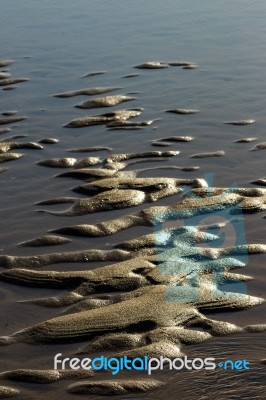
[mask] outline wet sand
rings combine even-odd
[[[84,61],[65,67],[69,81],[58,73],[49,73],[46,86],[38,70],[50,71],[48,65],[40,59],[23,59],[10,51],[0,61],[0,82],[3,89],[15,86],[15,90],[1,91],[1,130],[0,155],[2,183],[0,205],[2,222],[0,264],[1,309],[0,350],[2,359],[0,396],[14,395],[21,399],[76,398],[78,393],[90,394],[91,398],[102,399],[109,395],[123,395],[127,398],[176,398],[177,393],[184,398],[211,398],[232,399],[240,393],[242,398],[264,398],[265,287],[264,263],[266,250],[264,230],[266,202],[265,175],[265,121],[258,81],[253,81],[254,89],[245,86],[245,70],[243,62],[243,80],[239,81],[237,72],[233,70],[233,54],[216,76],[202,58],[190,55],[179,62],[173,53],[163,57],[159,52],[149,59],[133,56],[131,62],[114,57],[114,65],[104,62],[85,67]],[[72,357],[76,354],[138,357],[143,356],[184,357],[248,358],[253,368],[247,373],[230,375],[228,371],[163,371],[149,377],[145,374],[124,372],[115,377],[108,373],[60,375],[52,371],[54,355],[59,352]],[[235,93],[231,97],[226,93],[227,81],[234,85]],[[234,296],[224,296],[229,284],[233,286]],[[215,273],[220,285],[213,293]],[[238,293],[236,283],[245,288],[244,293]],[[217,89],[221,95],[216,103]]]

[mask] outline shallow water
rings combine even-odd
[[[265,141],[266,118],[265,113],[265,17],[266,5],[263,0],[209,1],[190,0],[186,2],[169,0],[163,2],[156,0],[125,2],[120,0],[106,1],[46,1],[41,3],[33,0],[2,0],[0,20],[2,42],[0,59],[13,59],[14,63],[0,70],[9,69],[13,77],[28,78],[28,82],[18,83],[15,90],[0,91],[0,111],[17,110],[18,114],[28,116],[27,120],[2,127],[11,127],[11,132],[1,135],[0,140],[13,135],[24,134],[29,135],[18,142],[38,141],[47,137],[59,138],[58,144],[45,144],[43,150],[21,149],[15,151],[24,154],[22,158],[0,165],[9,169],[1,174],[0,216],[1,220],[0,254],[29,255],[59,251],[74,251],[90,247],[106,249],[119,242],[150,232],[151,228],[135,227],[114,236],[92,239],[76,237],[68,244],[52,248],[37,248],[17,247],[19,243],[44,235],[50,230],[69,225],[98,222],[140,210],[144,206],[73,217],[56,216],[35,212],[46,207],[33,205],[43,200],[65,196],[83,197],[69,190],[83,182],[54,176],[67,170],[48,168],[35,164],[42,160],[57,157],[83,157],[92,156],[105,158],[110,154],[106,151],[87,153],[70,153],[66,151],[78,147],[104,146],[111,147],[115,153],[161,150],[180,150],[180,155],[159,163],[143,163],[132,165],[128,169],[162,166],[200,166],[198,171],[160,170],[144,172],[141,176],[166,176],[178,178],[206,178],[215,187],[255,187],[250,182],[265,176],[265,150],[249,152],[254,145]],[[214,347],[208,342],[188,347],[190,354],[209,354],[215,356],[217,352],[254,360],[254,371],[239,381],[235,379],[232,383],[235,396],[239,386],[246,387],[249,398],[263,399],[263,369],[258,360],[265,358],[265,333],[211,339]],[[20,300],[59,294],[59,290],[27,288],[0,282],[1,306],[0,311],[1,335],[6,335],[58,315],[58,309],[41,308],[31,304],[15,303]],[[160,119],[141,130],[109,130],[103,125],[68,130],[62,126],[73,119],[87,115],[96,115],[123,108],[133,108],[144,107],[144,112],[136,120]],[[158,391],[159,398],[175,399],[180,392],[183,398],[196,399],[222,398],[218,393],[226,393],[223,384],[216,387],[211,378],[197,375],[192,380],[189,374],[168,374],[165,370],[163,377],[169,385]],[[20,343],[13,347],[1,347],[2,371],[24,367],[41,368],[52,368],[52,358],[58,350],[58,346],[32,346]],[[92,97],[81,96],[62,99],[53,97],[55,93],[99,86],[116,86],[122,89],[107,94],[132,95],[136,100],[110,108],[83,110],[72,107]],[[242,273],[255,277],[248,285],[248,294],[265,298],[265,277],[264,268],[265,255],[250,255],[248,267]],[[213,318],[226,320],[241,326],[265,322],[265,304],[241,312],[212,315]],[[9,385],[23,388],[21,398],[56,398],[60,395],[73,398],[65,393],[65,383],[59,382],[47,387],[29,384]],[[263,213],[245,215],[247,243],[263,243],[265,236]],[[187,70],[177,67],[155,70],[136,70],[133,66],[151,60],[166,62],[186,60],[198,64],[198,69]],[[173,143],[169,148],[151,147],[151,141],[175,135],[192,136],[194,141]],[[225,150],[225,156],[198,159],[190,158],[193,154]],[[177,115],[164,112],[174,108],[199,109],[199,113],[192,115]],[[224,125],[225,121],[255,119],[255,124],[244,126]],[[171,204],[181,197],[177,195],[158,201],[160,205]],[[233,143],[245,137],[257,137],[253,143]],[[126,396],[125,398],[152,398],[156,392],[148,394]],[[85,73],[106,70],[104,74],[81,78]],[[68,270],[76,264],[59,264],[56,270]],[[72,345],[61,345],[62,352],[73,351]],[[70,205],[50,206],[54,210],[65,210]],[[137,72],[142,75],[126,79],[121,77]],[[88,265],[96,268],[100,263],[94,262]],[[257,380],[261,384],[256,387],[251,383]],[[195,388],[194,392],[189,387],[192,381]],[[210,397],[205,388],[212,390]],[[47,270],[55,268],[48,265]]]

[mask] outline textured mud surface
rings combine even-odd
[[[35,141],[17,141],[27,136],[14,134],[0,141],[0,163],[13,160],[15,165],[24,154],[29,158],[34,154],[29,167],[39,172],[41,177],[53,182],[53,194],[42,189],[40,198],[29,205],[36,214],[47,217],[46,225],[30,232],[31,236],[18,242],[15,253],[0,254],[0,280],[2,285],[29,289],[14,307],[26,313],[31,306],[36,321],[29,325],[22,320],[18,326],[14,323],[1,333],[0,344],[6,352],[25,345],[28,352],[33,351],[36,361],[30,369],[13,359],[11,369],[0,372],[3,384],[0,388],[0,398],[15,396],[21,392],[38,398],[39,385],[52,385],[61,380],[64,395],[88,394],[98,396],[131,394],[162,390],[168,379],[163,375],[157,379],[138,377],[133,375],[111,380],[109,374],[92,371],[54,370],[46,364],[38,364],[44,351],[49,353],[50,359],[62,349],[65,355],[72,357],[78,354],[105,354],[109,357],[183,357],[189,352],[189,346],[212,342],[215,337],[261,333],[266,330],[265,324],[232,323],[234,312],[263,305],[263,296],[248,295],[248,283],[252,278],[246,260],[266,253],[266,246],[263,237],[240,241],[245,216],[262,218],[266,208],[265,178],[258,178],[239,187],[225,187],[211,184],[198,166],[185,164],[191,159],[208,159],[214,166],[220,157],[231,160],[230,151],[208,149],[204,146],[189,148],[202,138],[180,131],[175,134],[161,131],[153,140],[146,140],[146,149],[142,151],[131,150],[131,146],[124,152],[102,141],[100,136],[97,144],[92,147],[88,136],[87,147],[79,147],[75,135],[71,136],[71,147],[64,151],[59,147],[65,138],[56,139],[51,132]],[[66,108],[80,112],[82,116],[63,122],[76,133],[82,126],[88,135],[96,128],[102,129],[102,134],[117,134],[116,130],[155,130],[155,124],[166,118],[170,123],[176,118],[188,121],[205,112],[199,108],[179,108],[174,104],[165,113],[165,107],[151,119],[142,103],[141,94],[137,98],[126,95],[131,90],[117,86],[106,86],[102,85],[55,94],[55,102],[65,102]],[[147,74],[166,73],[174,67],[194,70],[198,65],[185,61],[148,61],[134,66]],[[121,102],[138,101],[137,109],[111,109],[109,113],[92,115],[89,109],[118,106]],[[93,98],[71,107],[66,99],[75,96],[98,96],[116,90],[121,94]],[[13,78],[9,72],[0,71],[0,86],[7,86],[25,82],[26,79]],[[25,118],[3,110],[0,124],[22,123]],[[226,122],[233,125],[253,125],[253,118]],[[153,151],[150,146],[178,146],[172,151]],[[104,71],[86,73],[83,78],[100,79]],[[266,148],[264,141],[242,151],[261,150]],[[251,135],[234,141],[247,144],[257,139]],[[69,153],[91,153],[90,157],[68,157]],[[135,73],[122,76],[133,79],[122,81],[128,83],[140,75]],[[216,120],[222,131],[227,129],[222,120]],[[10,62],[4,59],[0,64],[0,69],[8,66]],[[57,191],[62,181],[65,181],[65,192]],[[247,288],[246,292],[237,291],[239,284]],[[1,128],[0,133],[6,136],[10,129]],[[44,155],[37,156],[35,150],[43,150]],[[52,143],[57,150],[47,150]],[[226,312],[223,320],[216,316]],[[245,267],[247,275],[238,270]],[[50,176],[58,168],[58,175]],[[134,133],[129,140],[136,141]],[[8,171],[1,167],[0,173]]]

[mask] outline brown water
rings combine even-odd
[[[10,126],[11,132],[1,135],[0,140],[13,135],[26,134],[26,138],[15,140],[21,142],[37,141],[47,137],[59,138],[58,144],[44,144],[44,150],[18,149],[25,157],[0,166],[9,168],[1,175],[0,216],[0,254],[26,255],[91,248],[109,249],[116,243],[149,232],[149,228],[137,227],[106,238],[93,239],[74,237],[69,244],[51,248],[18,248],[19,243],[45,234],[52,229],[82,223],[93,223],[134,212],[144,207],[71,217],[59,217],[37,212],[41,207],[33,204],[51,198],[67,196],[83,197],[69,190],[83,182],[66,178],[53,178],[66,170],[47,168],[35,164],[39,161],[55,157],[76,157],[95,156],[105,158],[109,153],[105,151],[88,153],[68,153],[67,150],[77,147],[108,146],[116,153],[158,150],[180,150],[180,155],[162,162],[163,166],[200,166],[199,170],[192,172],[177,170],[147,171],[141,176],[165,176],[181,178],[210,177],[216,187],[254,187],[250,182],[265,176],[265,150],[249,152],[254,145],[265,141],[266,118],[265,113],[265,44],[266,34],[265,21],[266,5],[263,0],[209,1],[145,1],[123,2],[119,0],[79,1],[36,2],[32,0],[2,0],[0,5],[1,59],[13,59],[13,64],[0,70],[9,69],[13,77],[28,78],[28,82],[18,83],[15,90],[0,91],[0,111],[17,110],[19,115],[26,115],[28,119]],[[265,366],[259,362],[265,357],[265,333],[245,334],[213,339],[200,345],[189,346],[186,351],[190,356],[246,358],[250,360],[253,368],[244,375],[224,372],[219,375],[193,372],[193,376],[186,372],[174,373],[165,371],[159,376],[168,382],[167,387],[147,394],[122,396],[121,398],[147,398],[222,399],[265,399]],[[116,86],[122,89],[105,95],[134,93],[135,100],[110,109],[144,107],[143,115],[135,120],[160,119],[155,123],[140,130],[107,130],[104,125],[68,130],[62,126],[77,117],[107,112],[111,109],[81,110],[72,107],[91,98],[86,96],[61,99],[53,97],[54,93],[98,86]],[[16,301],[60,294],[59,290],[30,288],[1,282],[0,334],[7,335],[60,314],[61,310],[20,303]],[[59,350],[68,353],[82,345],[36,346],[22,344],[1,348],[1,371],[19,368],[53,368],[53,357]],[[16,384],[9,385],[22,388],[21,399],[76,398],[65,393],[65,385],[60,382],[50,385]],[[244,273],[255,278],[248,285],[248,294],[265,298],[265,255],[251,255]],[[210,315],[216,319],[222,319],[241,326],[265,322],[265,304],[244,311]],[[262,213],[244,215],[247,243],[262,243],[265,239],[265,220]],[[158,70],[135,70],[133,66],[149,60],[170,61],[187,60],[198,64],[198,68],[190,70],[174,67]],[[172,135],[192,136],[195,140],[161,148],[151,146],[151,141]],[[190,159],[192,154],[219,150],[225,151],[225,156],[217,158]],[[193,115],[177,115],[164,112],[172,108],[200,109],[200,113]],[[256,119],[255,124],[244,126],[224,125],[226,121],[248,119]],[[154,167],[160,163],[143,163],[132,165],[128,169]],[[91,71],[106,71],[105,74],[84,78],[79,77]],[[253,143],[233,143],[244,137],[257,137]],[[173,203],[179,195],[158,201],[160,205]],[[121,77],[140,71],[140,76],[126,79]],[[59,264],[55,269],[66,270],[74,266]],[[50,207],[55,210],[67,209],[68,205]],[[88,266],[97,267],[100,263],[92,263]],[[90,396],[96,400],[104,397]],[[232,392],[226,392],[229,385]]]

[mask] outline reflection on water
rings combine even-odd
[[[254,145],[265,141],[265,22],[266,3],[262,0],[208,1],[190,0],[186,2],[173,0],[160,1],[156,0],[124,2],[120,0],[107,1],[65,0],[38,2],[32,0],[2,0],[0,22],[2,42],[0,59],[12,59],[15,63],[0,70],[10,69],[13,78],[29,78],[28,82],[18,83],[15,90],[0,92],[0,112],[14,110],[29,119],[11,125],[11,132],[1,135],[0,141],[9,136],[25,134],[24,142],[36,142],[47,137],[59,138],[59,143],[47,145],[41,152],[28,149],[16,150],[25,156],[3,165],[9,169],[1,174],[0,216],[1,220],[0,245],[1,254],[24,255],[40,254],[40,249],[17,248],[18,243],[35,238],[61,226],[70,225],[67,217],[56,218],[50,215],[37,213],[35,203],[49,198],[71,196],[69,178],[52,179],[59,171],[36,165],[41,160],[59,157],[74,157],[66,151],[77,147],[105,146],[113,148],[114,153],[146,151],[154,150],[150,141],[172,136],[190,136],[195,139],[190,142],[176,142],[166,149],[181,151],[180,155],[166,161],[169,166],[200,166],[199,170],[185,172],[180,170],[156,171],[156,175],[183,178],[200,178],[209,173],[214,173],[214,186],[228,187],[235,183],[239,187],[251,187],[250,182],[263,177],[265,166],[265,151],[248,152]],[[52,94],[98,86],[121,86],[119,93],[137,98],[123,107],[118,105],[111,109],[144,107],[143,117],[136,120],[159,119],[155,123],[140,130],[108,130],[102,126],[70,130],[62,127],[72,119],[84,116],[104,113],[103,109],[90,111],[72,107],[91,98],[79,97],[58,100]],[[14,303],[18,300],[32,297],[48,296],[59,294],[56,289],[33,289],[1,283],[1,334],[8,334],[57,315],[58,310]],[[29,346],[20,344],[15,348],[0,348],[4,360],[3,370],[25,366],[50,368],[54,350],[45,346],[41,349],[29,347],[33,358],[28,358]],[[223,353],[235,346],[246,355],[258,362],[263,356],[262,334],[252,336],[252,352],[246,352],[251,340],[249,336],[226,342],[215,341]],[[250,258],[251,273],[248,266],[246,272],[256,279],[248,284],[252,295],[265,297],[265,280],[262,255]],[[222,316],[213,316],[241,325],[261,322],[264,309],[263,304],[255,309]],[[151,60],[166,62],[186,60],[199,65],[194,71],[172,66],[162,70],[135,70],[133,66]],[[169,387],[158,394],[174,399],[179,390],[191,400],[195,395],[186,388],[191,377],[183,372],[181,385],[177,376],[169,378]],[[259,242],[264,240],[262,214],[245,216],[248,242]],[[108,248],[122,238],[93,239],[93,248]],[[68,252],[88,247],[88,238],[79,238],[67,245]],[[194,153],[225,151],[224,157],[196,159],[190,158]],[[175,108],[200,110],[196,115],[183,115],[169,114],[164,111]],[[253,125],[241,126],[224,125],[225,121],[249,119],[257,120]],[[263,398],[249,384],[252,380],[243,378],[237,384],[244,382],[251,391],[250,398]],[[202,387],[215,385],[209,377],[193,378]],[[103,214],[99,213],[85,218],[87,223],[95,223],[103,220]],[[123,240],[143,233],[143,228],[134,228],[133,232],[123,234]],[[247,137],[258,138],[254,143],[233,143]],[[110,153],[104,150],[89,155],[104,158]],[[75,217],[71,224],[84,224],[84,217]],[[261,370],[258,366],[259,373],[255,368],[254,377],[261,384]],[[100,75],[80,77],[94,71],[107,71]],[[211,346],[207,342],[199,351],[209,353]],[[120,79],[126,74],[142,73],[129,79]],[[82,158],[89,154],[76,154],[74,158]],[[66,396],[62,386],[58,385],[58,391]],[[41,387],[38,399],[45,398]],[[171,204],[171,198],[158,203]],[[107,213],[104,220],[115,217]],[[139,398],[148,398],[153,395],[140,395]],[[124,215],[118,209],[115,216]],[[153,176],[146,171],[143,175]]]

